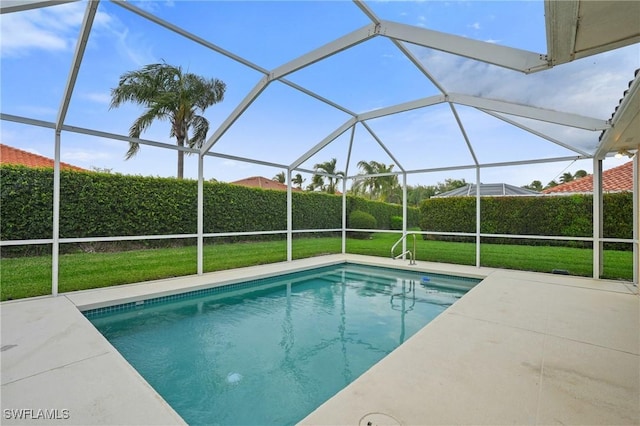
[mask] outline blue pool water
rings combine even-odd
[[[87,317],[171,406],[190,424],[251,425],[282,425],[295,424],[393,350],[458,299],[479,280],[452,277],[348,264],[342,264],[252,282],[197,294],[186,294],[169,301],[158,300],[118,307],[110,312],[99,310],[86,312]]]

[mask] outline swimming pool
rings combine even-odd
[[[86,316],[174,409],[190,424],[294,424],[359,376],[456,301],[480,280],[348,264],[341,264],[249,282],[85,312]]]

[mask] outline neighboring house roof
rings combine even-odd
[[[274,180],[259,176],[255,176],[242,179],[237,181],[231,182],[231,184],[243,186],[248,187],[255,187],[264,189],[277,190],[287,190],[287,185]],[[296,187],[292,187],[292,190],[299,191],[301,190]]]
[[[6,164],[21,165],[33,168],[54,168],[54,160],[40,155],[35,154],[13,147],[2,144],[0,144],[0,164]],[[81,171],[87,171],[87,170],[67,163],[61,162],[61,169]]]
[[[629,162],[602,172],[603,192],[609,193],[614,192],[625,192],[633,190],[633,161]],[[578,194],[593,193],[593,179],[591,174],[587,176],[543,190],[542,194],[557,195]]]
[[[509,184],[503,183],[481,184],[480,185],[480,196],[536,196],[541,194],[538,192],[524,188],[517,187]],[[476,184],[468,184],[464,186],[432,197],[433,198],[458,197],[463,196],[476,196]]]

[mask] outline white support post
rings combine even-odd
[[[293,227],[292,220],[293,216],[292,211],[292,171],[289,167],[287,170],[287,261],[291,262],[293,258],[292,253],[293,250],[292,245],[292,231]]]
[[[640,232],[639,228],[640,224],[639,209],[640,211],[640,199],[639,195],[640,187],[640,162],[639,158],[640,154],[640,144],[633,159],[633,241],[633,282],[636,286],[640,286],[640,243],[639,239]]]
[[[481,267],[481,239],[480,235],[481,231],[481,203],[480,188],[481,184],[480,177],[480,167],[476,167],[476,267]]]
[[[342,241],[341,248],[342,255],[346,254],[346,235],[347,221],[347,217],[346,210],[347,212],[346,193],[346,176],[343,180],[342,207],[342,233],[341,237]]]
[[[59,258],[60,236],[59,232],[60,216],[60,154],[61,136],[60,131],[56,131],[55,136],[54,159],[53,199],[53,233],[52,237],[53,241],[52,246],[52,296],[58,296],[59,280]]]
[[[346,254],[346,238],[347,218],[346,214],[347,208],[346,198],[347,188],[347,179],[349,171],[349,167],[354,140],[355,132],[355,124],[351,129],[350,139],[345,168],[344,176],[343,180],[342,199],[342,233],[341,237],[342,241],[341,243],[342,255]]]
[[[203,170],[204,168],[204,158],[202,155],[198,155],[198,175],[197,198],[197,275],[203,275],[204,245],[204,190],[203,192],[204,184]]]
[[[602,159],[593,158],[593,198],[592,202],[593,214],[593,279],[600,279],[603,268],[603,244],[601,240],[603,227],[602,179]]]
[[[402,186],[403,194],[402,208],[403,216],[403,225],[402,230],[403,240],[402,249],[404,254],[407,250],[406,244],[407,244],[406,238],[407,232],[407,174],[405,171],[403,174],[403,182]],[[416,253],[413,253],[413,260],[416,261]]]

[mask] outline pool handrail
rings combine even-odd
[[[391,251],[391,256],[393,259],[397,259],[406,255],[409,254],[410,260],[409,265],[416,265],[416,234],[412,232],[413,233],[406,233],[392,246]],[[398,255],[394,257],[394,251],[398,244],[405,240],[408,235],[413,236],[413,251],[410,250],[406,250]]]

